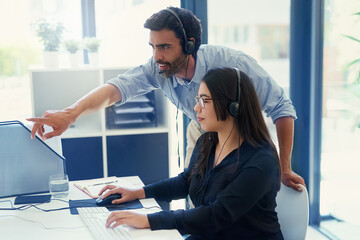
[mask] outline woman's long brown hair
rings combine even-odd
[[[272,148],[278,161],[280,167],[280,163],[276,148],[271,138],[263,117],[255,89],[249,77],[244,73],[240,71],[240,94],[239,111],[235,121],[235,125],[240,137],[242,138],[251,145],[257,147],[268,143]],[[229,108],[230,103],[237,100],[237,74],[235,69],[231,68],[218,68],[209,70],[203,79],[209,90],[212,98],[217,119],[223,121],[228,117],[230,117]],[[212,147],[218,143],[217,132],[207,132],[200,143],[199,156],[199,161],[194,167],[190,175],[189,180],[193,174],[200,173],[203,177],[205,172],[207,163]],[[280,178],[278,184],[278,190],[280,186]],[[281,176],[279,171],[279,178]]]

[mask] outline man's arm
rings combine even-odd
[[[298,191],[302,191],[303,190],[296,185],[300,183],[305,186],[305,183],[303,178],[291,170],[291,156],[293,144],[294,126],[294,119],[291,117],[283,117],[276,120],[275,122],[277,133],[279,145],[280,152],[281,172],[281,177],[282,181],[285,185],[294,189]]]
[[[61,135],[64,131],[68,129],[72,123],[76,121],[80,116],[97,111],[113,104],[121,100],[122,99],[121,94],[118,88],[110,84],[105,84],[94,89],[90,92],[84,96],[72,105],[62,110],[50,110],[45,112],[42,117],[36,118],[29,118],[26,120],[34,122],[34,125],[31,132],[31,137],[34,138],[36,133],[37,132],[42,138],[44,140],[57,136]],[[44,125],[52,126],[53,131],[44,134]]]

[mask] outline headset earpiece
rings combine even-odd
[[[184,52],[186,55],[190,55],[193,54],[195,48],[195,44],[194,41],[188,39],[186,33],[186,32],[183,25],[181,20],[177,14],[176,13],[176,12],[169,8],[164,9],[164,10],[170,13],[176,18],[180,25],[183,33],[184,39]]]
[[[193,42],[194,41],[188,40],[185,47],[185,52],[186,50],[185,54],[188,55],[192,55],[194,51],[195,47],[195,43]]]
[[[230,115],[234,117],[237,117],[239,108],[239,104],[236,102],[231,102],[229,108]]]
[[[240,87],[241,77],[239,69],[235,68],[234,69],[236,73],[237,79],[237,94],[236,101],[229,104],[229,109],[230,115],[236,118],[238,116],[239,112],[240,94]]]

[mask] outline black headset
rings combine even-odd
[[[240,94],[240,83],[241,79],[240,70],[236,68],[234,68],[235,72],[236,72],[237,80],[237,97],[235,102],[231,102],[229,105],[229,109],[230,115],[236,118],[238,116],[239,112]]]
[[[187,55],[191,55],[194,52],[195,46],[194,42],[190,40],[187,39],[187,36],[184,28],[182,22],[177,14],[172,9],[168,8],[164,9],[164,10],[172,14],[178,21],[180,25],[183,32],[184,38],[184,48],[185,52],[183,52]]]

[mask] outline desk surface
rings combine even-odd
[[[57,239],[61,240],[70,239],[74,239],[89,240],[93,238],[90,232],[78,215],[71,215],[69,209],[58,211],[48,212],[44,212],[34,208],[32,208],[22,211],[15,210],[15,211],[0,210],[0,237],[6,239],[53,239],[51,240]],[[133,228],[129,231],[134,240],[141,239],[147,240],[152,239],[163,239],[182,240],[183,238],[177,230],[166,230],[152,231],[149,229],[137,229]],[[70,199],[84,199],[89,198],[87,195],[78,189],[70,182],[69,196],[62,199],[67,201]],[[61,201],[53,200],[49,203],[39,205],[43,209],[50,209],[68,207],[69,204]],[[143,185],[141,181],[138,177],[126,177],[120,179],[127,182],[131,185],[136,186]],[[145,199],[140,200],[144,207],[159,206],[154,199]],[[156,212],[156,208],[151,209],[140,209],[135,211],[146,213]],[[0,199],[1,206],[5,205],[1,201],[8,200],[14,201],[14,197],[10,198],[4,198]]]

